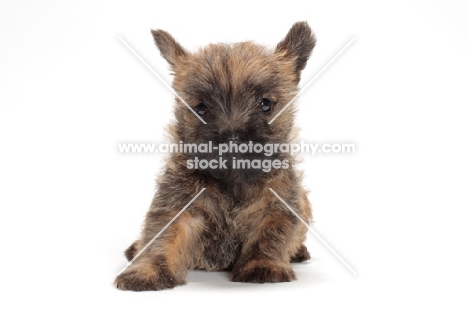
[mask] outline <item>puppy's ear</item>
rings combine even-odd
[[[161,54],[167,61],[173,67],[180,63],[184,58],[188,56],[188,52],[167,32],[162,30],[151,30],[155,43],[159,50]]]
[[[275,52],[281,55],[287,59],[292,59],[294,63],[294,68],[299,76],[300,72],[305,68],[307,61],[310,56],[313,49],[316,43],[316,39],[309,26],[306,22],[296,22],[292,27],[284,39],[277,46]]]

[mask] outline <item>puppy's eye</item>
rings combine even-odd
[[[200,115],[204,115],[207,111],[207,107],[204,103],[200,103],[195,107],[195,111]]]
[[[263,112],[267,112],[272,108],[273,104],[271,100],[267,98],[262,98],[260,101],[260,105],[262,109]]]

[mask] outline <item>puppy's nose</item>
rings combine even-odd
[[[235,134],[234,134],[228,137],[229,142],[230,141],[235,142],[239,142],[240,140],[240,139],[239,135]]]
[[[222,131],[220,134],[220,141],[228,142],[232,142],[237,143],[241,141],[242,133],[238,131],[230,130],[226,131]]]

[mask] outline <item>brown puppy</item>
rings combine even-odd
[[[294,169],[295,159],[289,154],[276,151],[269,155],[249,152],[241,154],[231,150],[221,156],[226,160],[226,168],[195,168],[193,160],[216,160],[220,154],[191,151],[171,153],[164,171],[157,181],[158,188],[147,215],[141,237],[128,248],[125,254],[130,261],[203,188],[207,188],[127,269],[116,278],[115,284],[119,289],[140,291],[170,288],[184,283],[189,269],[202,269],[212,271],[231,270],[233,282],[287,282],[296,279],[290,262],[308,260],[308,251],[303,244],[307,228],[268,189],[273,188],[305,221],[312,221],[311,207],[301,184],[301,175]],[[171,35],[161,30],[151,32],[162,55],[169,63],[174,73],[173,88],[207,124],[202,123],[180,100],[176,98],[175,115],[176,121],[168,128],[173,142],[200,144],[210,141],[214,147],[229,143],[233,145],[251,142],[260,144],[289,143],[294,139],[294,104],[289,107],[269,125],[269,121],[297,94],[300,75],[315,45],[315,38],[306,22],[301,22],[294,25],[273,52],[249,41],[233,44],[211,44],[195,53],[187,52]],[[261,163],[265,160],[278,160],[281,165],[268,170],[244,163],[244,168],[234,168],[232,163],[239,160]]]

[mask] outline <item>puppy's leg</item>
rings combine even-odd
[[[291,264],[291,259],[296,257],[307,258],[308,253],[305,247],[301,249],[307,229],[294,214],[290,211],[275,197],[267,189],[262,193],[257,194],[258,200],[240,212],[237,216],[236,222],[239,229],[238,234],[241,238],[242,242],[241,254],[234,266],[232,280],[239,282],[252,282],[256,283],[275,282],[291,282],[295,277]],[[300,192],[295,192],[287,188],[287,183],[281,187],[277,185],[276,189],[284,189],[280,194],[296,212],[306,221],[310,221],[311,217],[310,206],[304,193]]]
[[[292,281],[295,277],[290,261],[291,256],[289,252],[288,242],[293,238],[294,230],[293,220],[284,213],[271,213],[266,216],[260,221],[253,221],[250,225],[251,232],[245,233],[249,238],[244,241],[240,257],[234,267],[232,280],[235,282],[250,282],[254,283],[277,282],[287,282]]]
[[[203,229],[203,221],[201,217],[194,216],[187,212],[184,212],[154,241],[143,251],[127,269],[116,278],[115,283],[118,289],[140,291],[149,290],[159,290],[167,288],[171,288],[185,283],[185,278],[193,259],[198,257],[198,249],[199,237]],[[131,246],[128,252],[134,259],[137,254],[135,249],[142,249],[173,218],[176,213],[159,211],[150,211],[147,216],[145,227],[142,237],[136,244]]]

